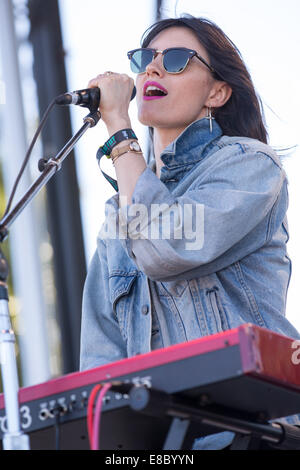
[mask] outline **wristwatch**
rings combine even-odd
[[[135,140],[119,148],[114,148],[111,152],[110,156],[113,162],[114,162],[114,160],[123,154],[128,152],[141,153],[142,153],[142,150],[138,142],[138,141]]]
[[[137,137],[132,129],[128,128],[129,129],[123,129],[117,132],[108,139],[103,146],[100,146],[98,150],[97,155],[98,161],[101,157],[101,155],[106,155],[109,159],[112,150],[116,145],[125,140],[133,139],[137,140]]]

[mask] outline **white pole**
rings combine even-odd
[[[21,427],[18,398],[18,393],[19,389],[15,351],[15,339],[14,334],[11,328],[10,316],[7,299],[7,289],[1,284],[0,317],[0,347],[1,371],[5,403],[6,419],[6,429],[3,436],[3,450],[30,450],[29,436],[23,433]],[[1,259],[2,267],[5,265],[4,259]],[[1,280],[5,281],[1,274]],[[7,271],[4,268],[4,273]]]
[[[23,385],[27,386],[46,381],[50,378],[50,364],[44,299],[42,293],[41,266],[39,258],[39,245],[36,237],[35,228],[40,222],[34,218],[34,204],[27,206],[11,228],[9,235],[13,276],[14,291],[20,303],[20,333],[19,340]],[[12,4],[11,0],[0,0],[0,51],[2,62],[2,73],[5,93],[2,88],[2,105],[0,101],[1,126],[1,153],[5,190],[8,197],[27,150],[27,144],[18,61]],[[19,195],[24,193],[31,183],[29,171],[25,171],[21,181]]]

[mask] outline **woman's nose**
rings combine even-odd
[[[159,76],[163,75],[164,71],[163,65],[162,62],[162,54],[158,53],[153,59],[146,67],[146,70],[145,70],[148,75],[155,74],[159,75]]]

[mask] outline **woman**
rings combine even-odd
[[[132,130],[128,111],[133,85],[132,79],[125,75],[110,72],[100,75],[89,82],[89,87],[100,87],[102,96],[100,110],[110,138],[99,153],[111,155],[116,173],[119,192],[106,203],[107,218],[98,238],[98,247],[90,266],[84,291],[82,330],[81,369],[90,368],[120,359],[219,332],[249,322],[298,339],[300,335],[284,316],[287,291],[291,270],[291,264],[286,252],[288,233],[286,214],[288,203],[286,175],[277,156],[268,145],[260,107],[251,79],[236,47],[216,25],[205,19],[185,17],[160,21],[147,31],[140,50],[130,51],[131,69],[137,73],[136,81],[138,114],[139,121],[150,128],[153,141],[154,161],[147,167]],[[226,432],[198,440],[197,448],[223,448],[232,441],[233,433]],[[289,422],[300,423],[296,416]]]

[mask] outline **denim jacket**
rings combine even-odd
[[[164,315],[170,318],[160,324],[162,336],[168,337],[169,344],[186,341],[236,327],[244,323],[252,323],[300,340],[300,335],[285,316],[287,290],[291,274],[291,262],[287,254],[286,245],[289,237],[286,214],[288,205],[288,181],[279,159],[270,146],[250,138],[224,136],[217,122],[213,121],[212,133],[206,118],[191,123],[160,155],[164,164],[159,179],[149,165],[138,178],[132,198],[132,204],[119,209],[119,194],[114,196],[106,202],[106,218],[97,240],[97,250],[90,264],[83,295],[81,350],[81,369],[91,368],[124,358],[151,351],[152,320],[149,281],[154,285],[163,306]],[[148,227],[157,227],[157,222],[164,222],[167,216],[174,224],[169,237],[161,236],[161,226],[154,238]],[[184,230],[186,211],[197,229]],[[176,327],[167,332],[169,322],[176,322]],[[232,441],[232,433],[221,433],[229,438],[228,442]],[[109,230],[114,221],[114,230]]]

